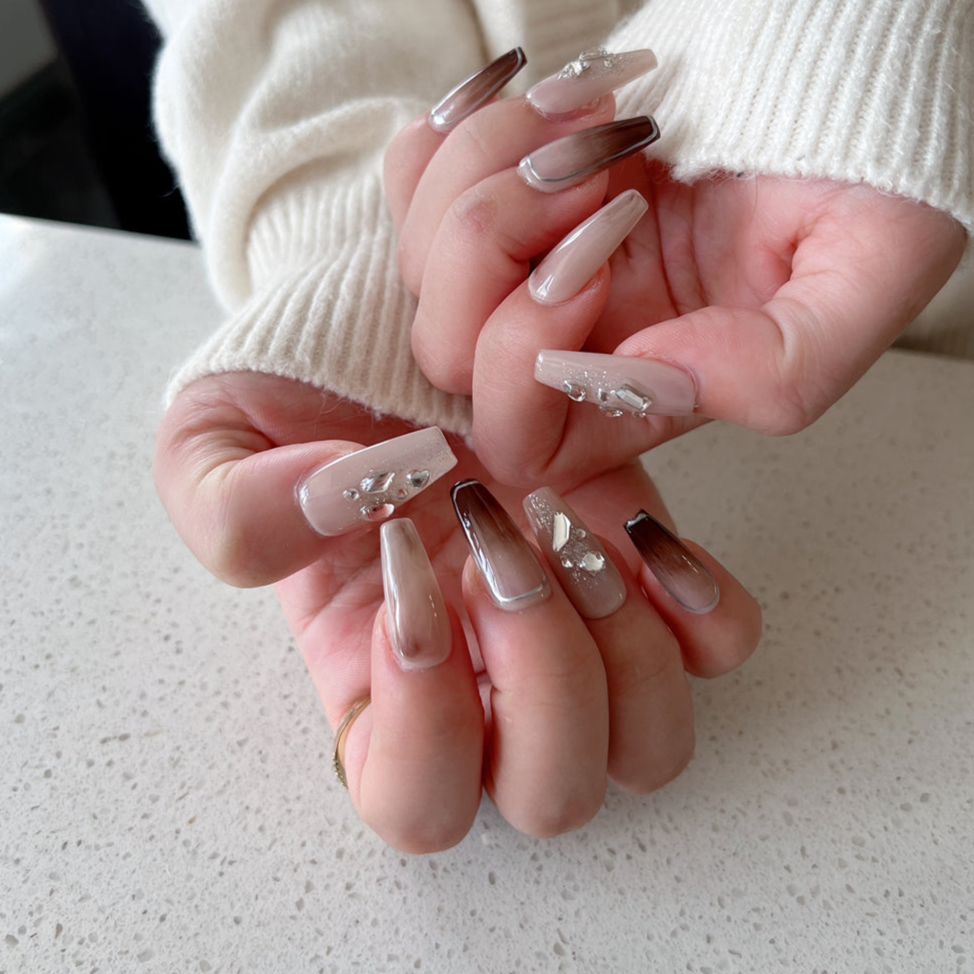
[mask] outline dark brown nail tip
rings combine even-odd
[[[474,112],[496,94],[520,72],[527,63],[526,55],[520,47],[515,47],[462,81],[446,95],[430,112],[428,119],[430,126],[437,132],[445,133]]]
[[[506,611],[518,611],[546,598],[550,593],[550,586],[543,568],[529,545],[506,510],[482,483],[473,478],[456,483],[451,490],[453,505],[477,568],[495,604]]]
[[[695,614],[705,614],[717,606],[720,596],[719,586],[711,573],[695,555],[668,529],[645,511],[641,511],[625,523],[625,529],[644,562],[666,591],[681,607]]]

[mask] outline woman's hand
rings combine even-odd
[[[387,194],[401,230],[401,266],[406,283],[420,296],[412,343],[419,363],[435,385],[474,396],[474,441],[479,457],[494,474],[507,482],[573,484],[581,471],[605,470],[712,417],[771,434],[794,433],[811,423],[848,390],[943,285],[961,256],[966,237],[960,225],[939,210],[861,185],[720,173],[689,185],[673,181],[666,167],[641,153],[559,192],[541,192],[517,172],[523,156],[543,163],[584,153],[585,129],[612,118],[611,97],[605,97],[588,114],[557,123],[540,117],[522,97],[492,103],[466,119],[444,139],[418,121],[401,132],[387,155]],[[628,195],[646,200],[646,209],[620,248],[619,221],[601,216],[556,259],[537,264],[563,237],[607,203]],[[563,357],[565,351],[613,355],[613,359]],[[548,142],[571,135],[553,154]]]
[[[423,481],[426,460],[444,466],[425,435],[417,464],[400,437],[411,431],[396,420],[377,421],[359,408],[300,383],[266,375],[235,373],[198,380],[179,396],[160,426],[154,470],[159,492],[179,532],[206,568],[235,585],[274,583],[333,728],[365,697],[372,701],[348,727],[343,756],[352,801],[365,821],[396,848],[427,852],[458,843],[473,823],[483,786],[512,825],[532,835],[549,835],[582,825],[598,812],[608,777],[636,793],[659,787],[685,767],[693,748],[691,703],[683,670],[709,677],[728,671],[748,656],[758,640],[761,613],[752,598],[710,555],[641,515],[628,527],[640,551],[630,544],[623,524],[642,509],[669,525],[660,497],[638,463],[590,478],[563,498],[541,491],[528,500],[541,551],[528,545],[489,496],[517,515],[523,493],[497,483],[463,444],[449,442],[458,461],[449,478]],[[365,496],[370,488],[398,505],[390,473],[413,478],[405,518],[379,524],[344,516],[363,508],[379,519],[389,511]],[[390,469],[352,450],[378,442]],[[471,646],[460,617],[465,616],[477,644]],[[451,481],[467,481],[450,502]]]

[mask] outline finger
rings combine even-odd
[[[488,103],[517,75],[527,62],[523,51],[517,46],[454,87],[437,105],[405,127],[391,142],[384,159],[384,183],[387,198],[396,228],[401,228],[417,185],[426,167],[448,133],[466,118]]]
[[[440,224],[451,205],[468,190],[490,176],[514,167],[533,150],[587,127],[596,126],[611,119],[614,109],[614,99],[607,95],[587,114],[580,114],[564,121],[554,121],[544,118],[531,108],[523,97],[501,100],[486,106],[457,126],[430,160],[416,186],[400,233],[399,266],[404,282],[416,295],[421,292],[428,253]]]
[[[484,729],[484,717],[475,677],[459,620],[447,609],[417,531],[409,519],[397,519],[382,526],[382,556],[385,602],[373,628],[370,705],[349,731],[344,748],[344,764],[352,799],[364,821],[386,842],[403,851],[422,854],[455,846],[469,831],[480,804]]]
[[[278,445],[253,425],[252,419],[230,401],[211,398],[213,382],[202,388],[202,382],[179,397],[164,417],[158,434],[153,469],[159,494],[177,530],[200,561],[218,577],[238,586],[260,586],[290,575],[337,547],[329,538],[358,531],[386,517],[452,467],[457,461],[438,428],[412,432],[366,449],[362,444],[338,439]]]
[[[449,392],[470,394],[478,335],[491,314],[528,277],[531,259],[547,250],[600,205],[607,183],[606,176],[593,178],[573,190],[551,195],[532,190],[511,168],[484,180],[460,196],[444,216],[433,241],[412,330],[412,350],[421,369],[435,386]]]
[[[565,487],[597,470],[609,469],[700,423],[693,413],[695,390],[687,373],[661,365],[643,362],[639,374],[619,368],[625,361],[594,353],[561,354],[581,349],[598,323],[609,293],[609,273],[604,265],[629,260],[625,239],[647,208],[644,199],[633,190],[619,195],[569,234],[532,273],[528,282],[502,303],[479,332],[472,385],[475,405],[473,435],[479,456],[495,477],[511,484],[555,483]],[[600,408],[571,400],[589,400]]]
[[[698,413],[776,435],[793,433],[809,425],[856,382],[945,282],[961,256],[965,240],[962,227],[945,214],[921,204],[882,195],[866,187],[835,187],[809,232],[796,242],[790,279],[761,308],[711,306],[653,326],[630,337],[616,348],[617,355],[677,365],[695,377]]]
[[[694,745],[692,704],[678,641],[640,589],[638,582],[618,552],[610,545],[602,542],[567,502],[547,487],[525,497],[524,505],[546,561],[580,614],[588,620],[588,628],[599,648],[606,675],[610,718],[608,769],[610,777],[626,790],[636,793],[649,793],[676,777],[690,761]]]
[[[518,829],[533,836],[551,836],[580,826],[597,814],[604,797],[608,743],[608,717],[605,677],[598,651],[585,625],[556,581],[550,582],[532,550],[498,502],[477,481],[466,481],[454,487],[454,503],[474,555],[464,570],[464,600],[491,683],[485,785],[502,815]]]
[[[679,538],[659,521],[642,511],[626,522],[626,529],[642,560],[640,578],[644,591],[679,642],[686,671],[698,676],[715,677],[730,672],[749,657],[759,642],[761,631],[761,611],[759,605],[734,576],[700,546]]]

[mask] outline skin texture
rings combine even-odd
[[[565,126],[540,119],[522,98],[495,102],[468,119],[444,140],[413,122],[387,150],[386,183],[391,210],[401,230],[400,263],[405,281],[419,297],[412,342],[419,364],[436,386],[474,395],[474,442],[480,458],[495,475],[510,483],[566,482],[582,462],[606,470],[711,417],[774,435],[791,434],[809,425],[849,389],[944,284],[961,257],[966,237],[962,227],[941,211],[861,185],[718,173],[689,185],[673,181],[667,167],[644,152],[564,193],[538,194],[514,171],[521,155],[565,133]],[[532,382],[534,357],[543,348],[636,355],[682,368],[692,378],[697,390],[697,415],[689,419],[608,420],[590,405],[570,403],[561,393]],[[544,254],[606,201],[631,188],[641,193],[650,207],[622,246],[578,294],[554,307],[539,306],[529,295],[526,277]],[[602,124],[613,116],[612,98],[606,96],[586,117],[574,116],[569,126]]]
[[[655,582],[625,538],[624,521],[641,507],[673,526],[657,493],[641,467],[631,463],[579,485],[565,497],[605,543],[627,584],[628,596],[622,609],[605,619],[585,621],[550,572],[551,597],[521,612],[503,612],[492,603],[471,561],[449,498],[450,483],[469,477],[480,478],[523,528],[522,491],[500,485],[462,442],[450,441],[459,465],[403,508],[419,531],[449,607],[452,629],[452,650],[441,664],[419,669],[402,667],[392,647],[385,617],[378,526],[372,523],[336,539],[319,536],[308,525],[295,498],[295,484],[338,454],[404,433],[408,428],[394,419],[377,421],[359,407],[297,382],[255,373],[235,373],[201,379],[183,391],[163,419],[157,439],[154,473],[159,493],[177,529],[203,565],[232,585],[274,585],[333,729],[356,701],[371,693],[372,702],[350,728],[344,749],[350,796],[362,818],[387,842],[407,852],[429,852],[458,843],[472,825],[484,787],[508,821],[531,835],[551,835],[584,825],[600,808],[608,776],[635,793],[659,787],[681,771],[693,752],[692,710],[684,670],[711,677],[732,669],[752,653],[760,634],[760,608],[741,586],[708,553],[693,547],[721,585],[721,603],[705,617],[684,612]],[[465,613],[478,639],[479,655],[471,655],[458,617]]]

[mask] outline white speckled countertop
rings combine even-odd
[[[167,372],[217,319],[194,247],[0,216],[0,972],[586,972],[974,972],[974,365],[892,352],[812,431],[781,441],[713,425],[649,457],[685,533],[705,543],[756,592],[766,609],[766,639],[754,659],[728,679],[694,684],[699,751],[687,774],[647,799],[611,793],[600,816],[580,833],[542,842],[515,834],[486,803],[471,834],[455,851],[413,859],[388,849],[361,826],[330,770],[330,732],[270,591],[236,592],[209,578],[178,541],[154,495],[149,475],[152,438]]]

